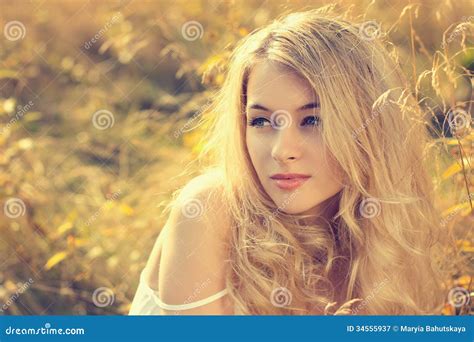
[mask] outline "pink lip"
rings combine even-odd
[[[275,181],[276,185],[280,188],[286,190],[293,190],[297,188],[307,181],[311,176],[302,174],[293,174],[287,173],[289,174],[276,174],[271,176],[270,178]]]

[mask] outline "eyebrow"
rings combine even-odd
[[[320,104],[317,102],[312,102],[307,104],[306,104],[297,109],[297,111],[301,111],[311,109],[320,108]],[[248,109],[253,109],[260,110],[264,111],[271,112],[271,110],[257,103],[256,103],[249,105]]]

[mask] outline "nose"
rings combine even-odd
[[[291,126],[277,131],[271,154],[273,159],[280,163],[286,163],[300,159],[302,153],[300,144],[298,142],[297,132],[293,130]]]

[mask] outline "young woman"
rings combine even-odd
[[[427,138],[423,118],[396,64],[389,57],[376,35],[380,32],[374,21],[358,25],[314,10],[289,15],[249,34],[237,47],[232,56],[226,80],[210,109],[213,120],[202,156],[208,165],[201,174],[186,185],[170,205],[169,217],[141,275],[139,286],[129,314],[182,314],[186,315],[227,314],[281,314],[296,315],[319,314],[438,314],[443,304],[440,275],[433,261],[433,249],[438,237],[439,219],[433,207],[431,183],[424,167],[424,149]]]

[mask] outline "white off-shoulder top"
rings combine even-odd
[[[166,304],[160,299],[158,291],[152,289],[146,282],[144,276],[144,271],[142,271],[140,277],[139,284],[128,315],[158,315],[162,314],[162,309],[173,311],[187,310],[203,306],[212,302],[224,296],[228,293],[228,289],[225,289],[206,298],[193,302],[176,305]]]

